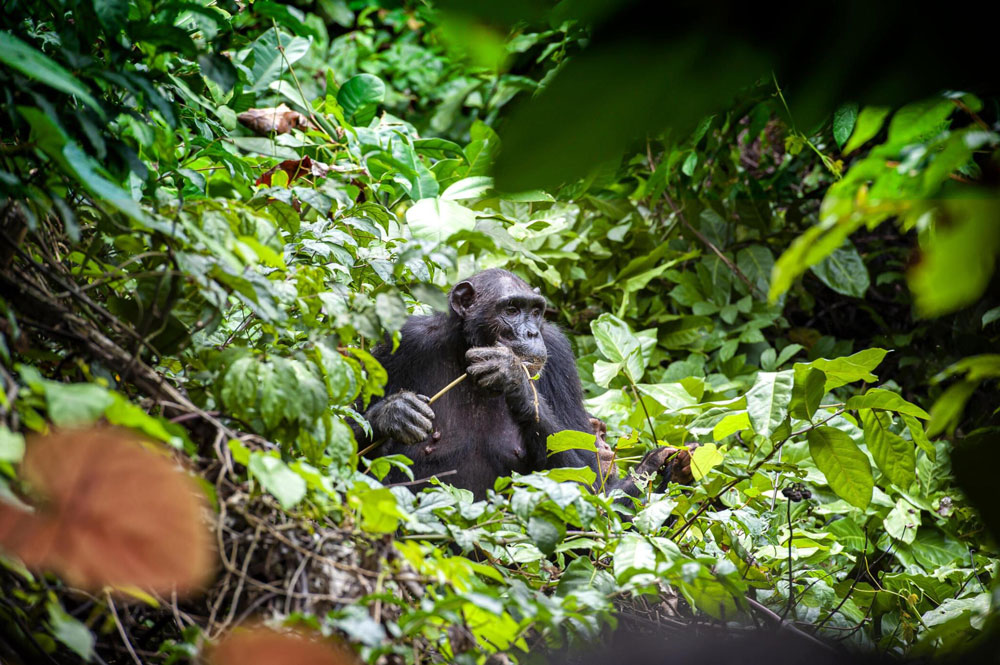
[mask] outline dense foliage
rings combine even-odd
[[[492,178],[508,106],[529,104],[587,44],[588,27],[567,13],[502,31],[421,5],[401,8],[328,0],[307,11],[265,0],[251,4],[50,0],[9,4],[0,21],[0,313],[0,492],[12,502],[32,495],[19,467],[28,433],[108,422],[170,445],[210,498],[222,565],[208,603],[117,588],[119,594],[88,594],[3,556],[0,642],[46,657],[177,662],[201,652],[237,619],[257,615],[344,636],[366,662],[481,662],[497,650],[522,663],[532,649],[591,642],[618,621],[648,626],[758,620],[845,643],[901,654],[959,648],[978,637],[994,616],[997,546],[970,500],[989,479],[972,454],[966,494],[955,484],[952,451],[995,435],[1000,303],[996,299],[998,102],[957,91],[893,108],[843,104],[816,128],[797,127],[776,77],[726,92],[733,100],[696,124],[631,139],[621,158],[592,166],[587,177],[544,191],[499,192]],[[696,483],[624,505],[591,490],[592,471],[570,469],[502,479],[486,502],[442,482],[418,494],[378,482],[405,458],[360,459],[350,426],[386,378],[368,350],[385,335],[394,337],[408,314],[444,307],[444,289],[462,275],[498,265],[537,283],[575,345],[589,410],[609,424],[620,474],[654,446],[700,443],[693,453]],[[252,559],[264,533],[292,559],[279,574]],[[345,542],[334,565],[313,567],[310,547]],[[564,432],[549,447],[595,448],[594,435]]]

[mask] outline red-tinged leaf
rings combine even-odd
[[[167,593],[176,588],[180,594],[204,586],[214,568],[214,551],[211,535],[204,522],[205,500],[193,481],[169,457],[139,443],[133,433],[108,427],[83,430],[64,430],[38,438],[28,444],[21,472],[39,498],[32,514],[0,502],[0,547],[22,559],[29,568],[53,571],[78,588],[97,590],[105,586],[132,586]]]

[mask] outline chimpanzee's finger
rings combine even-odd
[[[407,403],[411,408],[411,410],[423,416],[428,419],[433,419],[435,416],[433,409],[423,400],[422,400],[420,395],[408,395]]]
[[[404,421],[404,425],[423,431],[430,431],[433,427],[432,420],[415,411],[408,411]]]
[[[471,363],[481,362],[489,360],[495,360],[499,361],[503,359],[508,359],[512,355],[510,350],[506,347],[475,347],[468,350],[465,355],[467,361]]]

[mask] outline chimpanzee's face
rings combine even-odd
[[[542,333],[546,303],[539,291],[506,270],[490,269],[479,273],[457,284],[450,293],[450,305],[454,315],[461,319],[467,342],[470,347],[500,344],[509,347],[526,365],[531,374],[540,371],[548,356]]]
[[[500,298],[495,305],[494,315],[496,319],[497,342],[507,346],[527,364],[530,371],[537,373],[542,367],[547,357],[547,352],[541,332],[544,324],[545,299],[531,291],[517,293]]]

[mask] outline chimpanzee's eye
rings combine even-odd
[[[508,305],[505,310],[506,314],[510,316],[516,316],[519,312],[519,308],[514,305]]]
[[[541,316],[541,309],[536,307],[532,311],[532,315],[537,318]]]

